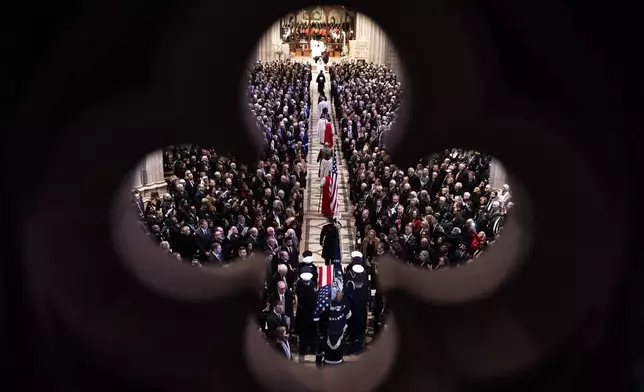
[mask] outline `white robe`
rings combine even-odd
[[[326,119],[322,118],[318,120],[318,134],[319,142],[322,143],[324,142],[325,134],[326,123]]]
[[[323,177],[331,175],[332,169],[332,160],[330,159],[322,159],[320,163],[320,177],[325,178]]]
[[[327,111],[329,111],[329,106],[328,101],[321,101],[318,106],[319,108],[319,112],[317,112],[321,115],[323,111],[324,108],[327,108]]]

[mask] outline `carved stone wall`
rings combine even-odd
[[[278,60],[278,56],[275,49],[274,45],[280,41],[280,22],[278,21],[273,23],[266,33],[262,37],[258,43],[256,51],[257,51],[256,58],[257,61],[269,61]]]
[[[166,184],[164,176],[163,161],[163,150],[157,150],[152,153],[147,155],[140,163],[138,168],[136,168],[133,174],[133,188],[138,190],[142,193],[144,200],[150,197],[151,193],[155,191],[161,194],[165,192],[166,188]]]

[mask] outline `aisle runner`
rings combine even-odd
[[[308,182],[304,210],[303,244],[299,247],[301,251],[310,250],[313,254],[313,262],[317,264],[324,262],[321,256],[322,249],[319,243],[319,237],[322,226],[327,222],[319,211],[321,191],[321,180],[318,176],[318,166],[317,159],[321,146],[317,131],[317,124],[319,119],[318,106],[319,95],[314,72],[314,78],[311,84],[311,116],[309,128],[309,151],[307,159]],[[348,202],[348,174],[346,165],[341,156],[339,145],[340,140],[337,136],[334,145],[335,151],[338,157],[338,172],[340,179],[338,193],[341,230],[342,246],[342,265],[350,264],[350,254],[353,249],[353,242],[351,232],[353,225],[352,209]],[[325,86],[325,95],[330,98],[330,75],[325,71],[327,82]],[[335,129],[335,120],[331,122]]]
[[[307,159],[307,188],[304,199],[304,219],[302,244],[300,246],[300,251],[309,250],[313,253],[313,262],[319,267],[324,266],[324,261],[321,256],[323,250],[319,244],[321,227],[328,221],[319,211],[319,207],[321,191],[321,180],[318,176],[318,166],[317,159],[321,146],[317,130],[317,124],[319,119],[318,106],[319,95],[315,79],[318,72],[314,72],[310,88],[311,92],[311,115],[309,127],[309,151]],[[341,233],[342,264],[345,269],[350,262],[350,254],[354,247],[353,233],[354,223],[352,214],[353,210],[350,206],[349,202],[348,174],[346,164],[341,155],[340,140],[337,135],[333,146],[338,158],[338,174],[340,178],[338,192],[338,201],[340,217],[339,221],[342,226]],[[300,363],[314,367],[315,355],[308,355],[304,358],[300,359]],[[330,75],[325,71],[327,82],[325,86],[325,94],[330,100]],[[345,356],[345,360],[349,362],[355,360],[357,356]],[[334,129],[336,123],[332,111],[332,122]],[[324,279],[330,279],[327,275]]]

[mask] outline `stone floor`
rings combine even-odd
[[[304,208],[303,243],[300,247],[300,251],[309,250],[313,253],[313,262],[317,264],[324,261],[321,256],[322,249],[319,242],[321,228],[327,221],[320,211],[321,195],[321,179],[318,175],[319,169],[317,159],[321,146],[317,131],[317,123],[319,119],[318,107],[317,103],[319,96],[315,79],[316,72],[314,70],[314,79],[311,84],[311,113],[309,133],[309,150],[307,166],[308,174],[308,181],[306,193],[304,199]],[[349,201],[348,174],[346,165],[341,156],[340,140],[336,134],[334,147],[338,160],[339,191],[338,189],[340,222],[342,226],[341,237],[342,264],[350,264],[350,254],[353,249],[354,242],[352,232],[354,225],[351,206]],[[330,98],[330,75],[325,71],[327,81],[325,95]],[[334,132],[336,127],[335,117],[332,110]]]

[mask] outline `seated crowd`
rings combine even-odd
[[[402,94],[401,85],[391,70],[384,66],[351,62],[343,62],[331,68],[332,95],[337,113],[341,114],[342,148],[349,169],[350,197],[355,206],[357,249],[363,253],[365,260],[372,261],[378,255],[388,252],[412,265],[434,270],[468,263],[497,238],[508,210],[512,207],[510,187],[506,185],[500,190],[494,190],[489,183],[491,156],[474,151],[448,150],[428,156],[415,166],[404,170],[391,163],[383,142],[383,137],[394,120],[400,106]]]
[[[245,259],[253,252],[265,252],[277,259],[268,266],[271,275],[277,272],[277,260],[280,250],[289,249],[288,258],[294,261],[290,266],[296,266],[298,255],[297,247],[301,236],[303,190],[307,181],[306,160],[308,149],[309,86],[311,78],[311,67],[305,64],[275,61],[270,63],[258,63],[250,70],[249,87],[249,107],[265,140],[265,157],[253,169],[237,162],[234,157],[215,149],[192,145],[175,146],[165,155],[174,174],[167,180],[167,193],[161,197],[156,193],[144,204],[139,193],[135,191],[135,205],[147,234],[166,251],[187,262],[199,266],[225,266],[235,259]]]

